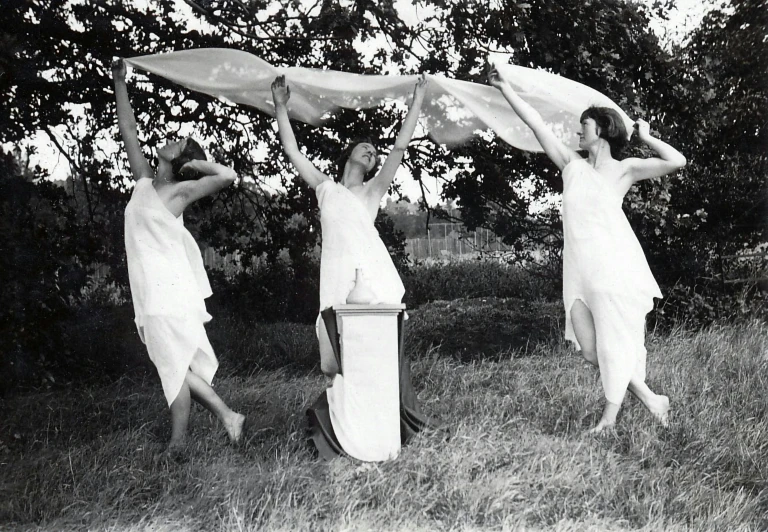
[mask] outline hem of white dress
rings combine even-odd
[[[146,345],[148,354],[153,363],[157,367],[152,354],[149,353],[150,347],[146,340],[146,318],[172,318],[191,319],[199,322],[199,335],[192,347],[186,350],[180,361],[175,367],[183,368],[183,377],[163,378],[158,369],[164,396],[169,406],[175,401],[182,387],[186,375],[186,371],[190,371],[212,386],[213,379],[218,369],[218,360],[207,336],[203,321],[193,313],[186,316],[143,316],[140,327],[137,320],[137,325],[142,340]],[[202,358],[198,362],[198,357]]]
[[[211,345],[207,342],[203,342],[201,337],[191,355],[187,359],[186,369],[190,371],[207,383],[209,386],[213,386],[213,379],[218,368],[218,363],[214,352],[205,348],[205,344]],[[197,356],[199,351],[210,360],[216,361],[216,367],[210,375],[204,375],[197,372],[192,367]],[[164,395],[169,407],[171,406],[178,396],[185,380],[181,379],[178,383],[174,383],[171,393],[166,393],[165,386],[163,386]],[[204,329],[202,334],[205,335]]]
[[[571,315],[571,310],[574,303],[578,300],[582,301],[585,306],[589,309],[590,308],[585,296],[581,293],[576,295],[571,295],[568,299],[564,298],[563,299],[566,317],[566,320],[564,336],[565,340],[570,341],[574,343],[577,351],[581,351],[581,347],[575,335],[572,324]],[[654,299],[663,299],[663,295],[659,292],[652,294],[643,294],[638,298],[650,300],[645,313],[646,315],[653,310],[654,304]]]

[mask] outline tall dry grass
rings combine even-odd
[[[157,379],[121,380],[108,386],[21,395],[3,401],[0,428],[0,528],[4,530],[109,530],[113,531],[178,530],[436,530],[632,530],[755,531],[768,529],[768,325],[759,321],[693,331],[680,330],[649,336],[649,384],[673,399],[673,414],[669,428],[660,427],[634,398],[627,398],[615,433],[593,438],[583,432],[598,419],[601,397],[598,375],[559,339],[561,333],[466,362],[461,356],[444,356],[457,337],[419,347],[412,342],[410,350],[429,349],[414,360],[415,383],[427,412],[450,423],[453,435],[447,443],[434,434],[422,434],[391,463],[365,464],[344,458],[328,463],[316,462],[306,444],[304,410],[326,384],[316,372],[258,368],[247,376],[227,376],[226,366],[215,387],[226,400],[249,416],[248,436],[240,447],[229,446],[215,419],[200,409],[193,412],[191,442],[185,463],[158,458],[169,435],[168,415]],[[264,346],[296,339],[283,347],[289,358],[313,350],[311,326],[240,330],[244,350],[260,337]],[[454,317],[442,307],[428,306],[411,313],[415,326],[448,328]],[[480,313],[481,300],[464,302],[463,313]]]

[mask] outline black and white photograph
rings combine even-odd
[[[0,530],[24,532],[380,532],[761,532],[768,526],[768,0],[2,0],[0,18],[0,337]]]

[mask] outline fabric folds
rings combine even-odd
[[[389,100],[410,101],[418,75],[361,75],[330,70],[296,67],[276,67],[249,53],[233,49],[203,48],[129,58],[125,61],[133,67],[161,76],[187,88],[238,104],[248,105],[275,116],[270,86],[276,76],[285,75],[291,90],[288,111],[291,118],[316,126],[320,125],[340,108],[357,109],[376,107]],[[426,75],[430,82],[422,106],[423,123],[432,139],[439,143],[450,145],[465,142],[478,132],[489,129],[512,146],[525,151],[543,151],[532,132],[513,111],[498,90],[490,86],[432,75]],[[632,120],[608,97],[587,86],[547,72],[513,65],[497,65],[520,96],[534,107],[564,143],[577,150],[581,112],[591,105],[610,107],[618,111],[624,120],[628,132],[632,131]]]
[[[176,217],[166,207],[157,193],[150,178],[141,178],[136,182],[132,196],[125,211],[125,242],[130,286],[135,314],[135,321],[141,340],[146,344],[150,358],[157,368],[168,404],[174,401],[190,369],[210,384],[218,366],[213,349],[208,340],[203,324],[212,318],[207,312],[204,299],[212,293],[199,248],[193,237],[185,227],[182,216]]]
[[[404,352],[405,321],[402,313],[398,321],[400,420],[400,433],[401,443],[405,444],[413,438],[420,432],[426,430],[433,430],[441,432],[443,437],[447,439],[451,435],[446,425],[425,415],[421,410],[411,378],[410,362]],[[344,450],[334,431],[328,399],[327,391],[323,391],[306,412],[309,424],[308,432],[309,438],[320,459],[329,460],[341,456],[349,456]],[[323,323],[327,328],[328,336],[332,338],[332,342],[338,351],[338,337],[335,333],[336,329],[335,315],[332,310],[323,313]]]
[[[606,400],[620,405],[632,375],[644,378],[646,351],[644,345],[645,316],[653,307],[653,298],[661,298],[662,294],[647,263],[643,250],[622,209],[624,193],[618,181],[609,179],[599,173],[585,160],[574,160],[563,169],[563,217],[564,239],[563,264],[563,297],[566,316],[565,338],[574,342],[580,350],[571,319],[571,310],[575,301],[580,299],[590,310],[594,320],[597,339],[597,353]]]
[[[387,250],[366,208],[358,198],[341,184],[328,180],[317,186],[316,193],[320,210],[322,237],[320,280],[320,311],[344,303],[355,282],[356,269],[361,268],[364,276],[376,297],[375,303],[400,303],[405,291],[403,284]],[[325,329],[318,314],[316,329],[320,344],[320,354],[326,368],[335,363],[335,357]]]

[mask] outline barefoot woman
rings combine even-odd
[[[316,193],[320,210],[322,237],[320,292],[320,311],[344,303],[355,282],[355,270],[360,267],[378,303],[401,303],[404,287],[391,259],[374,226],[380,203],[390,186],[414,131],[427,85],[426,79],[422,77],[415,86],[412,103],[393,148],[376,175],[377,149],[369,142],[352,143],[340,161],[338,183],[316,168],[300,151],[290,124],[286,105],[290,97],[290,89],[281,75],[271,84],[280,137],[285,153],[302,178]],[[327,403],[324,394],[309,411],[312,438],[321,456],[328,459],[344,451],[359,458],[366,452],[366,442],[356,436],[354,427],[343,419],[343,409],[334,410],[335,390],[339,381],[335,380],[333,387],[329,388]],[[401,400],[401,440],[405,439],[430,422],[420,414],[410,380],[408,365],[401,352],[400,396]],[[328,376],[335,376],[339,370],[325,326],[319,315],[317,332],[320,345],[321,369]],[[331,428],[330,412],[334,420]]]
[[[564,259],[563,289],[566,318],[566,339],[574,341],[588,361],[599,368],[606,401],[600,422],[591,430],[597,432],[614,425],[627,388],[637,396],[654,416],[666,425],[669,402],[667,397],[653,393],[645,383],[645,316],[653,308],[653,298],[662,296],[649,268],[642,249],[622,210],[623,197],[634,183],[668,174],[685,166],[686,158],[666,143],[651,136],[647,122],[638,120],[635,126],[640,140],[656,152],[657,157],[645,159],[629,158],[619,160],[615,158],[627,142],[628,135],[621,117],[614,109],[593,106],[582,113],[579,148],[587,152],[586,159],[560,142],[538,113],[515,92],[497,69],[491,68],[488,83],[500,90],[515,112],[531,129],[547,155],[562,172],[564,189],[563,193]]]
[[[234,171],[217,163],[207,161],[202,148],[191,138],[168,142],[158,150],[158,165],[156,174],[144,157],[138,141],[136,122],[128,97],[125,81],[126,68],[122,60],[117,60],[113,67],[119,129],[127,152],[130,168],[136,183],[125,213],[125,241],[131,291],[139,334],[159,374],[172,417],[171,449],[180,447],[185,441],[190,410],[190,397],[196,400],[220,419],[233,442],[240,438],[244,416],[233,411],[219,398],[210,385],[218,364],[203,324],[211,319],[206,309],[204,300],[211,292],[199,249],[193,237],[184,226],[182,213],[191,203],[231,185],[237,177]]]

